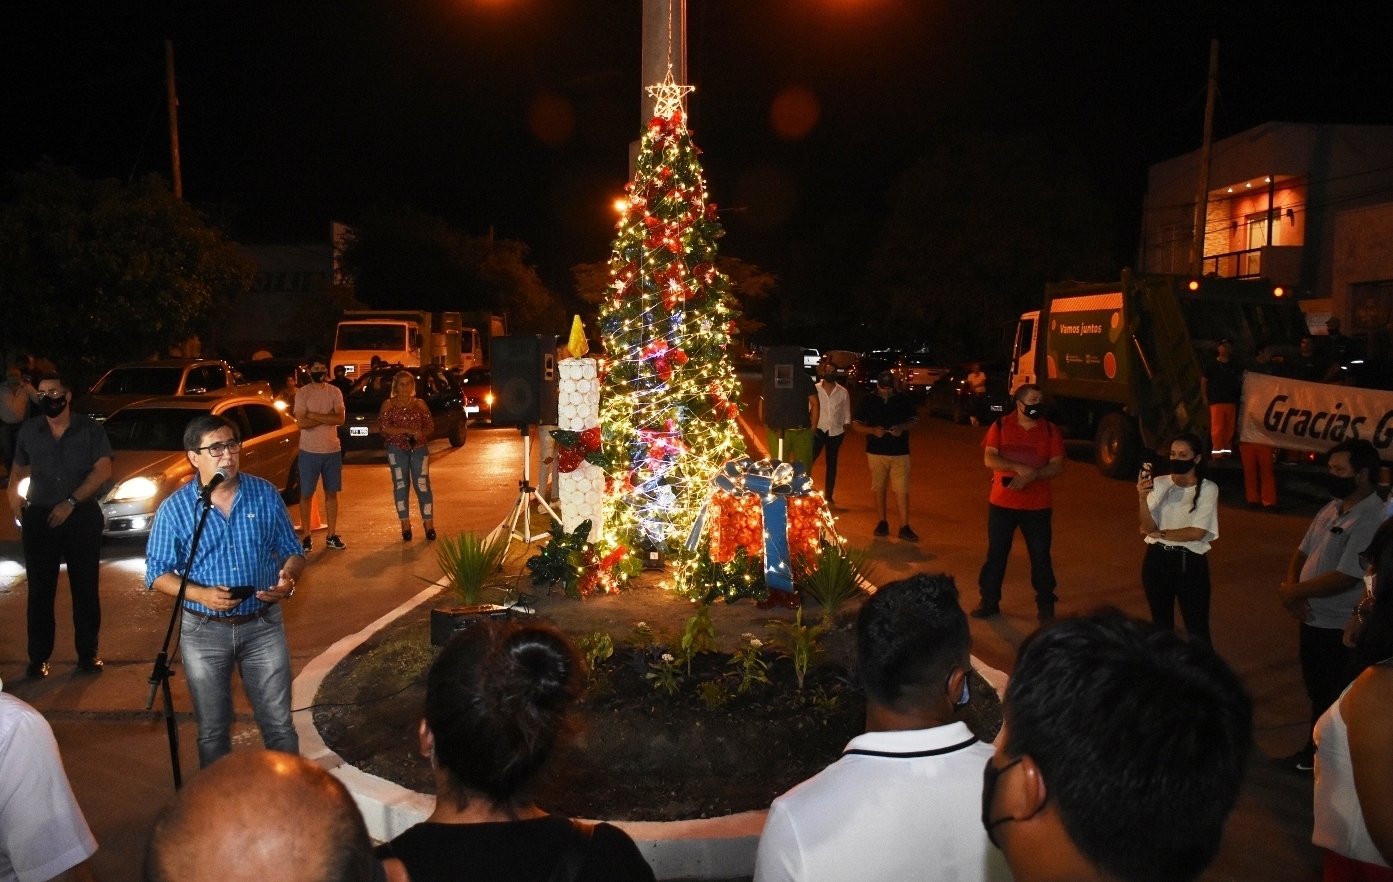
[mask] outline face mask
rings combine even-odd
[[[310,375],[312,382],[317,383],[323,383],[328,375],[324,372],[311,372]]]
[[[57,418],[64,412],[67,407],[67,402],[66,397],[58,398],[52,398],[45,396],[40,398],[40,409],[45,416],[52,418]]]
[[[1022,405],[1022,412],[1027,419],[1034,420],[1039,419],[1043,413],[1043,405],[1038,404]]]
[[[992,845],[1000,849],[994,833],[995,828],[1015,818],[1009,816],[993,820],[991,816],[991,809],[998,781],[1001,775],[1012,767],[1020,763],[1022,759],[1018,758],[1005,766],[997,769],[989,760],[984,767],[984,782],[983,786],[981,819],[984,828]]]
[[[1353,493],[1358,485],[1354,477],[1343,477],[1330,474],[1325,477],[1327,489],[1335,499],[1344,499]]]
[[[1190,473],[1197,465],[1197,461],[1192,459],[1175,459],[1173,458],[1169,460],[1170,473],[1174,475],[1182,475]]]

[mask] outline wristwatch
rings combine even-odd
[[[71,506],[75,508],[79,505],[79,501],[76,499],[75,495],[70,495],[66,500]]]

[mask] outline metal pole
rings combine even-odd
[[[1271,247],[1273,243],[1274,204],[1275,188],[1275,175],[1271,174],[1267,177],[1268,187],[1267,213],[1266,222],[1266,246]]]
[[[166,76],[169,131],[171,155],[173,192],[176,199],[182,200],[183,194],[178,131],[177,100],[175,81],[173,48],[172,41],[166,39]]]
[[[1202,145],[1199,164],[1199,179],[1190,256],[1191,273],[1197,276],[1202,274],[1207,216],[1207,197],[1209,186],[1214,107],[1216,102],[1219,42],[1215,39],[1211,41],[1208,82]]]

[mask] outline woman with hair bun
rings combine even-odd
[[[550,626],[482,621],[457,635],[442,651],[428,674],[425,714],[419,727],[421,752],[431,760],[436,785],[437,803],[431,816],[378,849],[379,859],[400,859],[413,882],[452,882],[465,878],[487,882],[546,882],[566,880],[654,880],[653,872],[627,834],[608,824],[586,825],[542,811],[527,793],[557,742],[583,681],[582,663],[567,638]]]

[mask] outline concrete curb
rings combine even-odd
[[[311,707],[324,679],[341,660],[379,630],[441,592],[445,584],[441,580],[356,633],[342,638],[308,663],[292,684],[292,707],[304,709],[293,714],[302,754],[325,768],[348,788],[364,816],[369,833],[375,840],[386,841],[427,818],[434,808],[434,798],[362,771],[350,765],[327,746],[314,725]],[[633,839],[659,879],[717,879],[752,875],[758,843],[767,813],[765,809],[716,818],[669,822],[611,821]],[[1001,693],[1005,689],[1006,675],[973,659],[974,667]]]

